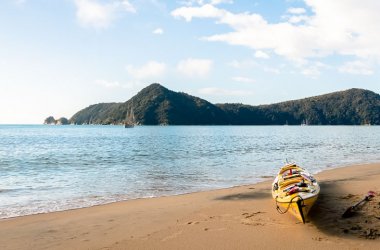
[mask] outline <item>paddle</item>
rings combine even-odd
[[[365,197],[354,205],[350,207],[343,213],[342,218],[346,218],[350,217],[354,215],[356,211],[358,211],[360,206],[366,202],[370,200],[375,196],[375,192],[371,191],[369,191]]]

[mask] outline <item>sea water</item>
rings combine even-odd
[[[32,125],[0,125],[0,218],[4,218],[84,207],[124,200],[180,194],[259,182],[268,176],[274,176],[287,159],[307,168],[310,172],[315,173],[328,168],[359,163],[380,162],[380,127],[376,126],[140,126],[125,129],[121,126],[54,126]]]

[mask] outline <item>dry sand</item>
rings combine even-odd
[[[0,249],[302,249],[380,249],[380,163],[348,167],[325,171],[316,176],[321,186],[320,197],[309,215],[309,222],[302,225],[288,214],[282,215],[277,213],[270,192],[270,181],[248,186],[168,197],[135,200],[81,209],[0,220]],[[366,204],[356,216],[348,219],[340,219],[341,215],[348,206],[361,199],[370,190],[377,192],[378,196]]]

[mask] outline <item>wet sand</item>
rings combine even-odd
[[[0,220],[0,249],[294,249],[298,248],[317,249],[380,249],[380,163],[352,166],[325,171],[315,176],[321,187],[320,197],[309,214],[308,224],[301,224],[289,214],[281,215],[277,213],[274,202],[271,197],[271,180],[252,185],[175,196],[134,200],[80,209]],[[370,201],[352,218],[342,219],[341,216],[345,209],[363,198],[370,189],[378,194]]]

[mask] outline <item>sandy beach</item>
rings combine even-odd
[[[357,165],[324,171],[316,175],[321,187],[320,197],[309,215],[308,223],[302,224],[288,214],[282,215],[278,214],[271,196],[271,179],[257,184],[226,189],[166,197],[134,200],[74,210],[27,216],[0,220],[0,249],[294,249],[298,248],[317,249],[380,249],[380,164]],[[377,196],[352,218],[342,219],[341,215],[346,208],[363,198],[369,190],[375,191]]]

